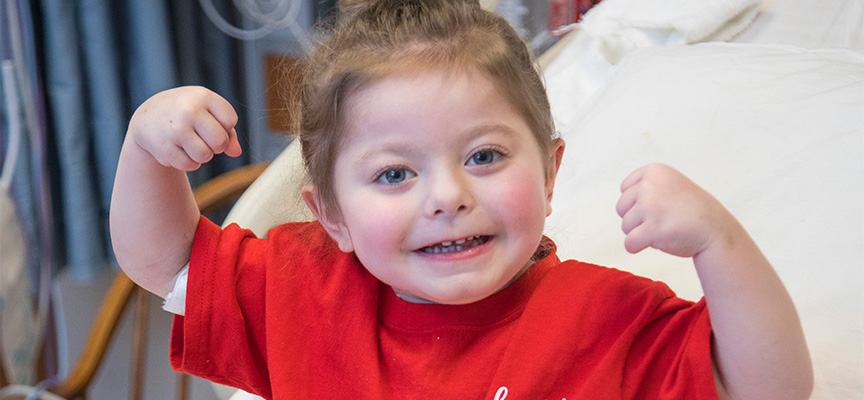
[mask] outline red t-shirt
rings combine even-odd
[[[353,254],[342,253],[318,223],[292,223],[272,229],[264,240],[234,225],[223,230],[202,217],[196,233],[189,273],[185,317],[176,316],[172,334],[171,363],[176,369],[274,399],[631,399],[716,399],[710,356],[711,328],[704,300],[696,304],[676,297],[666,285],[614,269],[573,261],[560,262],[553,251],[507,288],[479,302],[460,306],[407,303],[366,271]]]

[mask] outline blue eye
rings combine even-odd
[[[416,175],[414,173],[403,167],[391,167],[386,169],[385,169],[376,175],[376,182],[388,184],[398,184]]]
[[[502,157],[502,152],[495,150],[481,150],[471,155],[470,159],[468,161],[467,165],[485,165],[490,164]]]

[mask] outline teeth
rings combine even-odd
[[[475,243],[475,241],[481,238],[478,236],[473,236],[454,241],[449,241],[443,242],[437,245],[427,247],[423,249],[424,252],[429,253],[448,253],[459,252],[472,247]],[[464,244],[468,243],[468,245]]]

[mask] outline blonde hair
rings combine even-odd
[[[305,63],[303,84],[300,96],[296,131],[299,136],[305,165],[310,179],[328,212],[339,212],[333,187],[334,166],[341,142],[350,121],[345,121],[342,114],[347,97],[359,89],[391,73],[419,68],[473,69],[490,79],[526,121],[536,138],[544,155],[548,154],[555,135],[549,104],[543,84],[524,43],[505,20],[481,8],[477,0],[414,0],[344,1],[340,1],[340,16],[331,35]]]

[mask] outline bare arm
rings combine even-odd
[[[159,93],[142,104],[132,117],[121,153],[113,190],[110,215],[110,227],[113,247],[120,266],[131,279],[144,288],[164,298],[171,291],[177,274],[189,260],[192,242],[200,213],[194,200],[186,172],[196,169],[220,152],[236,157],[241,152],[234,128],[238,117],[229,103],[211,91],[198,87],[182,87]]]
[[[625,248],[634,253],[650,247],[681,257],[692,257],[703,288],[714,332],[713,359],[720,398],[745,399],[808,399],[813,388],[813,371],[801,324],[791,298],[773,268],[739,222],[713,197],[674,169],[661,164],[651,164],[634,172],[622,184],[622,195],[617,207],[626,235]]]
[[[798,315],[790,296],[773,268],[743,228],[735,220],[737,233],[718,239],[718,244],[701,252],[693,258],[711,315],[714,337],[714,362],[718,371],[718,379],[731,399],[808,399],[813,389],[813,373],[809,352]]]

